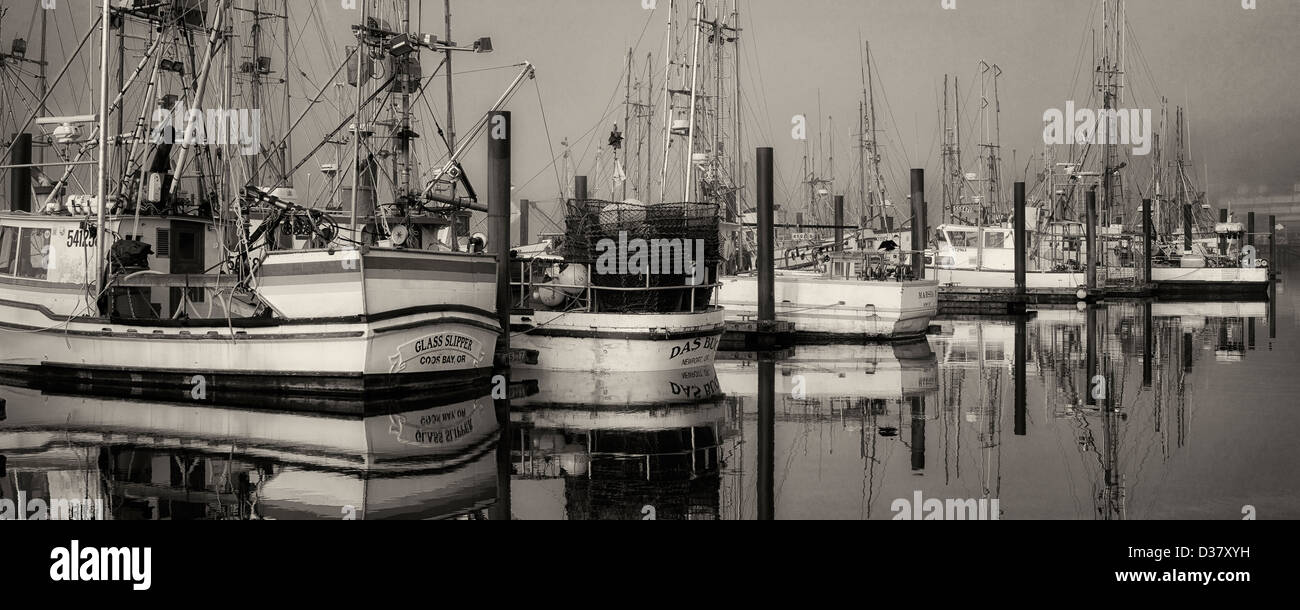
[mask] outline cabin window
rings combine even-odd
[[[1001,232],[990,232],[985,234],[984,239],[984,248],[992,248],[1001,249],[1006,247],[1006,234]]]
[[[17,275],[24,278],[44,280],[48,278],[48,271],[51,248],[50,240],[52,231],[48,229],[29,229],[21,230],[18,247]]]
[[[978,247],[978,239],[976,231],[953,231],[949,233],[949,241],[954,248],[973,248]]]
[[[947,360],[951,363],[963,363],[978,362],[979,354],[978,347],[961,344],[953,344],[950,348]]]
[[[18,228],[14,227],[0,227],[0,275],[12,275],[14,272],[14,266],[18,237]]]

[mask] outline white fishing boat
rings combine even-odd
[[[868,44],[863,69],[863,97],[859,106],[859,199],[861,227],[844,227],[845,197],[832,194],[836,179],[818,174],[816,157],[804,156],[805,211],[795,213],[795,225],[776,231],[775,274],[773,282],[776,321],[795,342],[831,341],[850,342],[907,340],[924,336],[939,307],[938,283],[926,269],[920,253],[913,250],[910,232],[896,230],[894,207],[886,193],[875,113],[873,65]],[[760,334],[760,287],[756,271],[722,278],[718,302],[725,308],[729,328],[747,335]],[[806,212],[816,222],[832,222],[829,235],[825,225],[804,226]],[[760,164],[759,181],[771,180]],[[757,230],[748,233],[748,240],[758,242]],[[833,173],[833,160],[820,165]]]
[[[112,216],[104,219],[107,234],[160,235],[167,245],[139,271],[110,275],[105,300],[94,299],[101,291],[95,275],[93,239],[81,238],[83,218],[0,213],[0,327],[7,335],[0,361],[2,368],[83,381],[162,384],[183,394],[260,389],[355,394],[450,382],[483,375],[491,367],[499,328],[493,316],[495,263],[491,256],[390,250],[325,250],[278,252],[267,255],[253,285],[242,291],[236,275],[202,272],[225,262],[218,225],[194,219]]]
[[[1013,228],[1000,226],[945,225],[936,228],[936,245],[926,254],[934,266],[934,273],[943,289],[985,289],[1006,290],[1015,289],[1015,237]],[[1083,226],[1077,223],[1049,223],[1041,233],[1035,223],[1036,215],[1031,215],[1026,235],[1031,239],[1026,258],[1026,288],[1032,292],[1072,292],[1087,284],[1086,261],[1087,246],[1082,237]],[[1110,277],[1134,279],[1134,267],[1118,268],[1098,265],[1099,283]],[[1107,240],[1100,243],[1110,250],[1099,255],[1119,257],[1120,242]],[[1119,236],[1117,229],[1112,235]]]
[[[1244,295],[1266,296],[1269,288],[1272,261],[1244,253],[1249,246],[1245,227],[1235,221],[1215,224],[1214,231],[1216,237],[1196,238],[1202,232],[1194,227],[1190,240],[1184,238],[1184,243],[1176,245],[1166,243],[1157,245],[1151,272],[1151,281],[1162,295],[1183,296],[1195,299],[1217,296]]]
[[[326,140],[352,124],[353,172],[336,172],[338,192],[350,173],[352,205],[349,221],[335,219],[343,211],[295,203],[287,194],[294,171],[284,145],[309,108],[290,126],[287,101],[279,144],[263,143],[259,121],[249,141],[191,137],[196,124],[147,126],[148,101],[137,116],[128,116],[124,100],[161,98],[171,120],[213,102],[222,121],[239,115],[219,109],[236,107],[233,66],[239,47],[217,34],[232,23],[233,6],[224,1],[199,14],[103,6],[101,36],[105,49],[113,36],[144,35],[150,43],[110,104],[109,66],[101,64],[99,115],[40,117],[44,102],[33,107],[19,134],[38,124],[37,142],[66,159],[96,151],[98,161],[6,165],[15,186],[0,213],[0,331],[6,335],[0,363],[4,369],[85,383],[166,390],[201,401],[220,392],[290,391],[354,397],[463,383],[489,375],[502,329],[496,315],[496,257],[465,249],[469,236],[457,230],[462,215],[480,207],[473,198],[445,194],[450,175],[464,182],[458,160],[487,126],[482,120],[424,188],[407,179],[382,190],[375,184],[376,158],[388,153],[363,142],[374,135],[369,119],[396,127],[398,174],[414,176],[410,108],[372,110],[362,99],[390,90],[407,100],[415,84],[354,81],[358,106]],[[371,61],[419,80],[418,51],[483,51],[490,43],[460,49],[430,38],[420,43],[370,13],[367,1],[356,33]],[[212,31],[201,55],[180,57],[162,40]],[[79,167],[97,165],[97,187],[87,194],[77,192]],[[30,159],[32,138],[23,136],[10,143],[15,159]],[[62,179],[34,178],[32,166],[64,168]],[[134,120],[136,128],[109,138],[115,119]],[[266,86],[268,66],[253,71],[253,89]],[[221,89],[221,102],[205,100],[206,89]],[[271,186],[256,186],[264,173],[275,173]],[[509,91],[533,73],[528,64]],[[359,55],[354,49],[335,75]],[[182,74],[196,75],[197,91]],[[221,166],[213,157],[235,160]],[[124,30],[108,26],[121,19]]]
[[[910,253],[841,252],[824,256],[823,271],[776,271],[774,294],[777,321],[791,323],[793,334],[804,339],[860,341],[871,340],[901,340],[923,336],[938,309],[938,281],[931,279],[915,279],[911,265],[901,262]],[[722,278],[718,303],[725,308],[727,321],[734,327],[755,326],[759,315],[759,289],[757,275]]]
[[[564,370],[596,372],[627,371],[654,372],[696,368],[713,364],[725,327],[722,309],[716,303],[718,222],[715,207],[705,204],[668,204],[648,206],[630,202],[571,201],[568,221],[571,228],[559,253],[515,259],[512,286],[511,346],[536,354],[536,361],[515,364],[522,369]]]

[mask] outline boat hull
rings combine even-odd
[[[775,277],[776,320],[793,324],[795,336],[805,338],[839,340],[901,340],[923,336],[937,312],[938,298],[938,281],[886,282],[843,281],[827,279],[815,274],[788,272]],[[758,318],[758,282],[756,277],[734,277],[722,279],[719,302],[726,310],[727,322],[751,323]]]
[[[1152,280],[1159,294],[1182,295],[1265,294],[1269,288],[1269,270],[1265,268],[1182,268],[1154,267],[1152,271]]]
[[[1151,282],[1157,294],[1246,294],[1267,292],[1269,280],[1267,269],[1152,267]],[[934,273],[945,291],[968,289],[1015,289],[1015,276],[1014,271],[946,269],[936,269]],[[1062,292],[1074,290],[1087,284],[1086,272],[1028,272],[1026,276],[1026,287],[1029,291]],[[1127,278],[1134,278],[1131,269]]]
[[[949,288],[998,289],[1016,289],[1015,271],[946,269],[935,269],[933,272],[942,287]],[[1026,276],[1026,289],[1031,290],[1046,290],[1055,291],[1074,290],[1087,284],[1087,273],[1061,272],[1028,272]]]
[[[615,372],[619,371],[652,372],[695,368],[714,364],[725,328],[723,312],[716,308],[704,312],[663,314],[637,313],[536,312],[512,315],[511,348],[537,352],[537,363],[516,364],[516,368],[530,370]]]
[[[0,366],[11,373],[33,375],[41,384],[75,384],[78,391],[210,403],[228,400],[231,393],[288,392],[304,396],[336,396],[356,398],[459,385],[490,377],[500,328],[488,316],[462,312],[428,311],[397,316],[380,321],[346,318],[288,322],[249,320],[126,324],[99,319],[63,319],[40,307],[0,299],[0,332],[6,335]]]

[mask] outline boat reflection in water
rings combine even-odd
[[[1269,503],[1271,513],[1296,515],[1297,498],[1288,491],[1286,467],[1300,459],[1300,450],[1284,436],[1298,416],[1276,401],[1278,387],[1300,388],[1285,372],[1299,354],[1288,344],[1277,341],[1276,312],[1260,303],[1183,304],[1127,302],[1083,308],[1046,308],[1020,319],[941,319],[926,342],[909,346],[836,346],[800,348],[780,354],[739,354],[718,362],[719,378],[727,397],[732,435],[724,436],[721,513],[724,519],[918,518],[917,500],[980,504],[990,510],[955,518],[942,510],[939,518],[1067,519],[1241,518],[1243,507]],[[1233,446],[1255,446],[1269,457],[1263,461],[1249,451],[1226,450]]]
[[[372,412],[388,408],[391,413],[366,417],[320,416],[49,394],[35,389],[0,386],[7,416],[0,421],[0,455],[4,455],[0,497],[16,502],[20,491],[26,499],[102,500],[104,519],[421,519],[483,516],[498,501],[497,448],[501,433],[489,388],[450,395],[418,404],[354,405],[322,405],[322,410]]]
[[[720,470],[719,439],[726,434],[727,415],[723,408],[716,370],[711,366],[649,374],[616,374],[541,372],[525,374],[536,381],[540,392],[524,400],[512,402],[509,435],[513,468],[511,495],[513,517],[519,519],[596,519],[643,520],[718,519],[719,511]]]
[[[296,403],[228,410],[209,404],[65,396],[44,387],[0,387],[0,498],[101,502],[110,519],[271,518],[771,519],[912,518],[928,500],[984,506],[975,519],[1240,519],[1246,507],[1266,518],[1300,518],[1300,498],[1290,484],[1300,448],[1289,436],[1300,422],[1291,397],[1300,394],[1299,347],[1285,340],[1300,323],[1294,302],[1268,304],[1119,302],[1082,308],[1041,308],[1031,316],[1001,319],[943,319],[925,340],[907,344],[802,346],[778,353],[723,353],[716,365],[665,373],[514,372],[508,428],[502,429],[505,401],[492,401],[490,387],[427,398],[360,406]],[[303,415],[308,406],[330,415]]]
[[[940,410],[937,360],[927,341],[902,344],[868,345],[801,346],[781,353],[731,353],[718,367],[722,388],[727,394],[735,432],[724,441],[723,455],[734,456],[724,474],[723,512],[726,519],[871,517],[868,511],[846,516],[838,513],[838,499],[861,496],[863,509],[874,505],[884,483],[883,471],[901,451],[902,467],[923,472],[927,462],[927,423],[936,419]]]

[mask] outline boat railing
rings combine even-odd
[[[896,250],[888,252],[840,252],[826,255],[818,268],[828,279],[887,282],[902,282],[915,281],[924,277],[926,265],[925,252],[912,250]]]
[[[511,267],[511,293],[514,308],[519,310],[600,313],[694,313],[711,310],[714,306],[719,288],[717,263],[709,263],[702,283],[691,284],[688,276],[650,273],[604,274],[590,272],[598,266],[593,261],[576,261],[553,257],[517,258]]]

